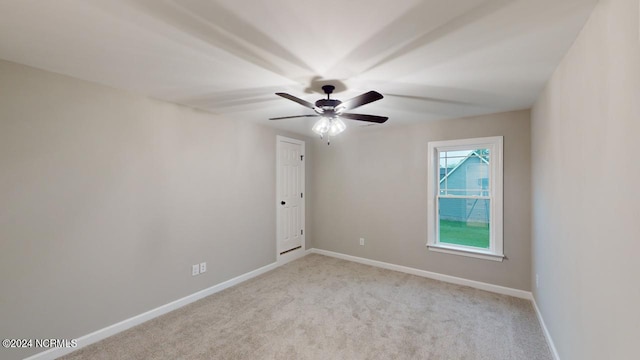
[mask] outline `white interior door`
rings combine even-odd
[[[299,140],[278,136],[277,141],[277,208],[277,242],[278,258],[286,254],[302,253],[304,248],[304,228],[305,220],[304,197],[305,173],[304,163],[305,143]]]

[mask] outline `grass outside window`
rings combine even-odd
[[[490,246],[490,232],[488,224],[476,223],[469,223],[462,221],[444,220],[440,220],[440,242],[444,243],[460,245],[488,249]]]

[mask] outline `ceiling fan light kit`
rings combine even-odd
[[[321,137],[328,132],[331,125],[331,120],[325,117],[322,117],[321,119],[316,122],[312,128],[312,131],[321,136]]]
[[[325,85],[321,87],[327,96],[327,99],[320,99],[313,104],[289,94],[285,93],[275,93],[277,95],[297,103],[315,111],[317,115],[305,115],[270,118],[270,120],[277,120],[304,117],[321,117],[311,129],[322,138],[327,135],[328,145],[330,137],[335,136],[341,133],[346,129],[346,125],[341,118],[376,123],[383,123],[387,121],[388,117],[360,114],[348,113],[344,112],[384,98],[380,93],[373,91],[368,92],[343,102],[339,100],[330,98],[330,94],[334,91],[335,87],[332,85]]]
[[[345,130],[346,129],[346,125],[341,119],[336,117],[336,118],[331,119],[331,124],[328,133],[329,136],[334,136],[339,134]]]
[[[330,137],[335,136],[341,133],[346,129],[346,125],[341,119],[337,117],[331,118],[325,117],[321,117],[321,119],[316,122],[312,128],[312,131],[319,135],[322,139],[326,134]]]

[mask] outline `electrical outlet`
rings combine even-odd
[[[200,273],[205,273],[207,269],[207,263],[205,262],[201,262],[199,266],[200,266]]]
[[[540,287],[539,286],[539,277],[537,273],[535,278],[536,284],[536,288]]]
[[[195,276],[199,274],[200,272],[200,266],[197,264],[193,265],[192,266],[192,276]]]
[[[359,241],[361,246],[364,246],[365,244],[365,240],[364,238],[360,238]]]

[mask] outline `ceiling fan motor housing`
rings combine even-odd
[[[333,85],[325,85],[321,87],[327,96],[327,99],[321,99],[315,102],[316,107],[320,108],[324,111],[323,114],[326,117],[333,117],[335,114],[335,107],[342,103],[340,100],[330,99],[330,94],[332,94],[335,88]]]
[[[317,101],[316,100],[315,105],[318,107],[324,110],[325,112],[330,111],[334,111],[335,107],[343,103],[339,100],[335,99],[321,99]]]

